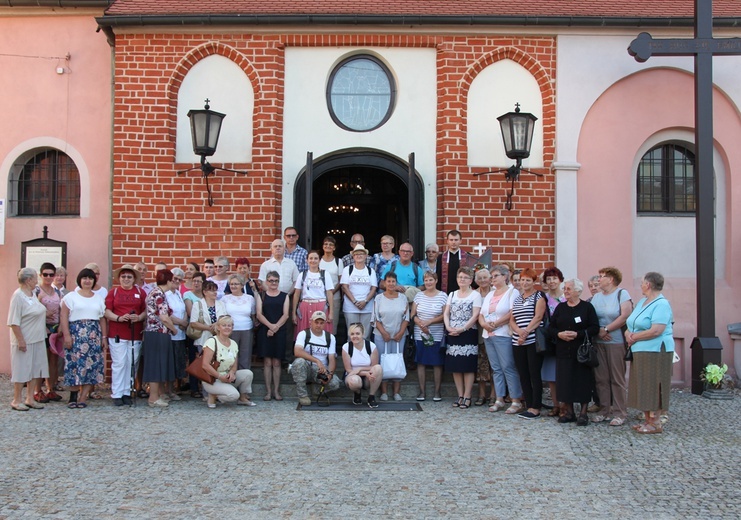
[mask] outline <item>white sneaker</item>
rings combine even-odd
[[[393,397],[395,401],[402,401],[402,397],[401,395],[397,393],[396,395],[395,393]]]
[[[388,395],[384,393],[382,395],[381,393],[380,400],[383,401],[388,401]]]

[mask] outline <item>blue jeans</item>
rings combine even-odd
[[[515,365],[513,353],[512,339],[508,336],[490,336],[484,339],[486,350],[491,368],[493,372],[493,376],[496,394],[498,399],[502,401],[507,392],[507,388],[512,399],[521,399],[523,394],[519,375]]]

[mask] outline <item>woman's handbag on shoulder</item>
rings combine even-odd
[[[203,349],[196,356],[193,362],[187,366],[186,371],[188,374],[206,383],[211,384],[215,382],[216,378],[204,370],[203,365]],[[215,337],[208,339],[213,339],[214,343],[214,353],[210,365],[218,372],[220,364],[216,359],[217,341]]]
[[[192,325],[190,322],[187,328],[186,333],[187,337],[193,340],[196,340],[201,338],[203,331],[198,329],[195,329]],[[203,313],[203,309],[200,301],[196,302],[199,307],[199,317],[197,322],[201,324],[205,325],[205,321]]]
[[[536,338],[535,347],[536,353],[542,356],[551,356],[555,355],[555,344],[549,336],[548,330],[550,319],[550,313],[547,304],[543,319],[540,326],[535,329],[535,340]]]
[[[396,343],[396,353],[387,352],[381,355],[381,359],[380,361],[383,371],[383,380],[391,380],[396,379],[400,380],[405,378],[407,374],[403,357],[403,352],[400,351],[400,342],[390,342],[386,342],[387,350],[392,344]]]
[[[577,351],[577,361],[582,364],[586,365],[593,368],[599,366],[596,349],[591,342],[589,336],[585,331],[585,336],[582,345],[580,345]]]

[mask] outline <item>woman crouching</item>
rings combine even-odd
[[[207,408],[216,408],[216,399],[223,403],[236,401],[238,405],[255,406],[248,395],[252,392],[253,371],[246,369],[238,370],[238,344],[230,338],[234,325],[232,318],[226,314],[218,318],[214,326],[216,331],[215,335],[203,344],[203,370],[217,379],[211,384],[204,382],[203,386],[208,394]],[[214,368],[211,363],[214,358],[219,362],[218,368]]]

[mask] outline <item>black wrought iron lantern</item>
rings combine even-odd
[[[477,176],[493,173],[505,172],[505,180],[511,181],[511,186],[508,192],[505,206],[507,210],[511,210],[513,206],[512,201],[516,181],[522,171],[533,174],[539,177],[543,175],[522,168],[522,160],[528,158],[530,154],[535,125],[537,117],[532,114],[520,112],[520,104],[516,103],[514,112],[510,112],[496,118],[499,122],[506,154],[508,158],[516,160],[516,164],[508,168],[473,174]]]
[[[529,157],[531,149],[535,125],[537,117],[532,114],[520,112],[520,106],[517,102],[514,112],[510,112],[497,118],[500,124],[505,150],[507,157],[511,159],[521,160]]]
[[[218,170],[226,171],[246,175],[248,172],[224,168],[218,168],[211,165],[205,158],[215,154],[223,120],[227,115],[210,110],[209,99],[205,99],[205,109],[197,110],[190,110],[187,115],[190,120],[191,134],[194,153],[200,156],[200,165],[176,173],[181,174],[200,168],[205,181],[208,196],[207,200],[209,206],[213,206],[214,202],[208,178]]]
[[[209,101],[207,98],[204,109],[200,110],[190,110],[187,115],[190,120],[191,133],[194,153],[199,156],[206,157],[214,155],[217,147],[221,127],[225,114],[220,113],[210,110]]]

